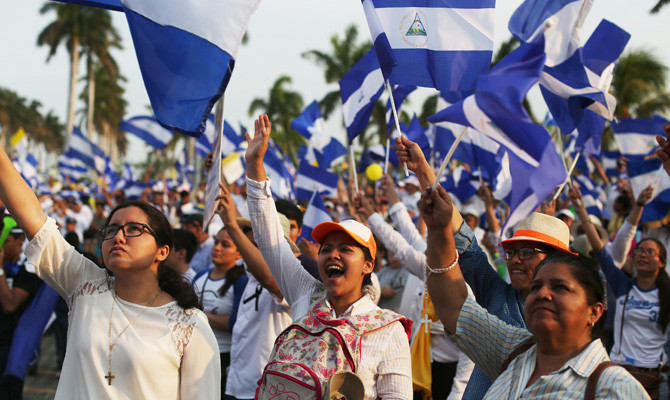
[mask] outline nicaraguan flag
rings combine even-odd
[[[384,76],[391,84],[412,85],[436,88],[441,91],[460,90],[468,90],[473,89],[478,76],[488,71],[492,55],[495,0],[459,0],[446,2],[442,0],[363,0],[362,4]]]
[[[605,204],[602,202],[605,198],[604,190],[585,174],[574,176],[573,179],[579,183],[580,191],[582,194],[582,200],[589,215],[602,216],[608,219],[609,215],[606,210]]]
[[[169,143],[173,136],[173,132],[165,128],[152,116],[135,116],[121,122],[120,129],[136,136],[157,150],[162,150]]]
[[[453,173],[446,176],[441,180],[440,184],[445,190],[453,195],[463,204],[467,203],[476,193],[479,187],[479,179],[475,177],[462,166],[460,166],[455,169]]]
[[[211,152],[213,151],[213,144],[215,141],[217,133],[213,115],[210,115],[207,122],[205,134],[199,137],[196,141],[195,149],[198,155],[204,158]],[[222,140],[222,158],[236,151],[240,150],[242,145],[245,141],[243,137],[237,134],[233,128],[228,122],[224,120],[224,126]]]
[[[546,129],[532,121],[522,103],[528,91],[539,79],[544,63],[544,44],[541,38],[538,42],[524,43],[497,64],[489,74],[480,76],[477,83],[475,94],[456,104],[428,118],[429,122],[448,121],[471,127],[493,139],[507,151],[510,174],[513,178],[510,202],[510,215],[505,223],[506,227],[513,226],[529,214],[543,201],[566,179],[565,169]]]
[[[392,91],[392,97],[396,107],[396,112],[400,115],[404,101],[417,87],[416,86],[402,85],[396,85]],[[392,110],[391,99],[392,98],[388,98],[386,104],[386,110],[387,132],[390,133],[396,128],[394,115]]]
[[[88,168],[77,158],[73,158],[67,155],[68,154],[63,154],[59,160],[58,167],[60,172],[64,178],[69,177],[71,181],[75,182],[81,179],[87,174]]]
[[[366,53],[345,75],[339,82],[341,97],[343,105],[344,122],[347,130],[350,143],[366,128],[373,110],[375,101],[380,97],[384,87],[384,81],[378,61],[373,49]]]
[[[269,145],[264,158],[264,164],[267,176],[272,181],[271,189],[273,196],[277,198],[293,200],[294,196],[294,192],[293,188],[294,184],[294,178],[284,161],[283,154],[280,153],[278,147]]]
[[[425,155],[431,154],[431,146],[430,141],[426,133],[418,119],[415,113],[413,118],[409,125],[405,131],[407,138],[416,143],[417,143]]]
[[[654,187],[653,197],[645,206],[642,213],[641,222],[651,222],[663,220],[666,218],[670,209],[670,178],[662,168],[662,162],[657,158],[647,160],[639,159],[630,159],[627,163],[627,168],[630,181],[630,185],[635,199],[637,199],[642,190],[651,185]]]
[[[337,197],[338,175],[327,171],[323,168],[311,166],[304,159],[299,166],[296,181],[296,199],[300,201],[305,200],[309,200],[314,192],[323,193],[330,197]]]
[[[302,239],[312,242],[315,242],[311,235],[314,228],[319,224],[325,222],[332,222],[332,218],[325,207],[321,194],[317,192],[313,192],[312,196],[303,216],[303,222],[301,235],[298,238],[298,242]]]
[[[197,1],[177,0],[163,0],[159,3],[141,0],[122,0],[146,89],[157,120],[166,128],[193,136],[200,136],[206,130],[206,122],[214,104],[222,96],[230,79],[241,40],[246,30],[248,21],[261,0],[201,0]]]
[[[609,178],[615,177],[619,177],[620,172],[616,165],[621,157],[621,154],[617,151],[601,151],[600,156],[600,161],[601,165],[605,171],[605,175]]]
[[[318,165],[325,169],[329,169],[333,161],[347,153],[346,147],[334,137],[328,134],[325,127],[325,121],[322,116],[317,102],[313,101],[310,105],[306,107],[302,114],[291,122],[291,127],[297,131],[309,141],[309,146],[311,150],[310,154],[313,154]]]
[[[103,150],[87,139],[78,127],[74,127],[70,140],[69,146],[65,153],[70,158],[77,158],[90,168],[101,174],[104,172],[106,155]]]
[[[621,119],[611,124],[617,143],[619,144],[621,156],[629,158],[638,158],[647,156],[653,154],[657,146],[655,139],[657,135],[665,135],[663,125],[669,121],[655,114],[651,119]]]
[[[117,184],[119,177],[109,157],[106,157],[106,163],[104,173],[104,177],[107,188],[114,188]]]

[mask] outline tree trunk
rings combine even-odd
[[[71,51],[71,63],[70,86],[67,118],[66,127],[65,150],[69,145],[69,139],[73,131],[76,94],[75,90],[76,88],[76,81],[78,73],[79,55],[79,39],[77,35],[73,39],[73,43]]]
[[[88,137],[91,142],[95,142],[94,139],[94,111],[95,89],[95,82],[93,70],[93,64],[90,58],[91,57],[89,54],[88,61],[88,130]]]

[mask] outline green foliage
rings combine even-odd
[[[617,106],[614,116],[626,118],[648,118],[655,114],[662,114],[670,110],[670,96],[666,90],[667,75],[668,67],[663,64],[658,57],[648,50],[642,49],[637,49],[626,53],[619,60],[614,71],[613,80],[610,90],[617,100]]]
[[[19,96],[16,92],[0,87],[0,127],[4,136],[8,133],[12,134],[22,127],[24,128],[28,137],[37,142],[44,144],[48,150],[53,151],[60,149],[64,141],[64,127],[55,115],[50,110],[46,115],[41,112],[41,102],[34,100],[30,101],[23,97]]]

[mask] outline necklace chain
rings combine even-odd
[[[159,296],[162,290],[159,288],[156,293],[154,297],[147,303],[142,311],[130,321],[112,343],[112,317],[115,305],[117,301],[117,295],[115,291],[114,291],[112,307],[111,307],[109,323],[109,331],[108,364],[108,374],[103,378],[107,379],[109,385],[111,386],[112,381],[115,377],[111,371],[111,361],[112,351],[114,347],[120,338],[132,324],[144,314],[156,300]]]

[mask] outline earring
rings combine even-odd
[[[590,321],[587,323],[589,327],[594,327],[595,323],[592,321]]]

